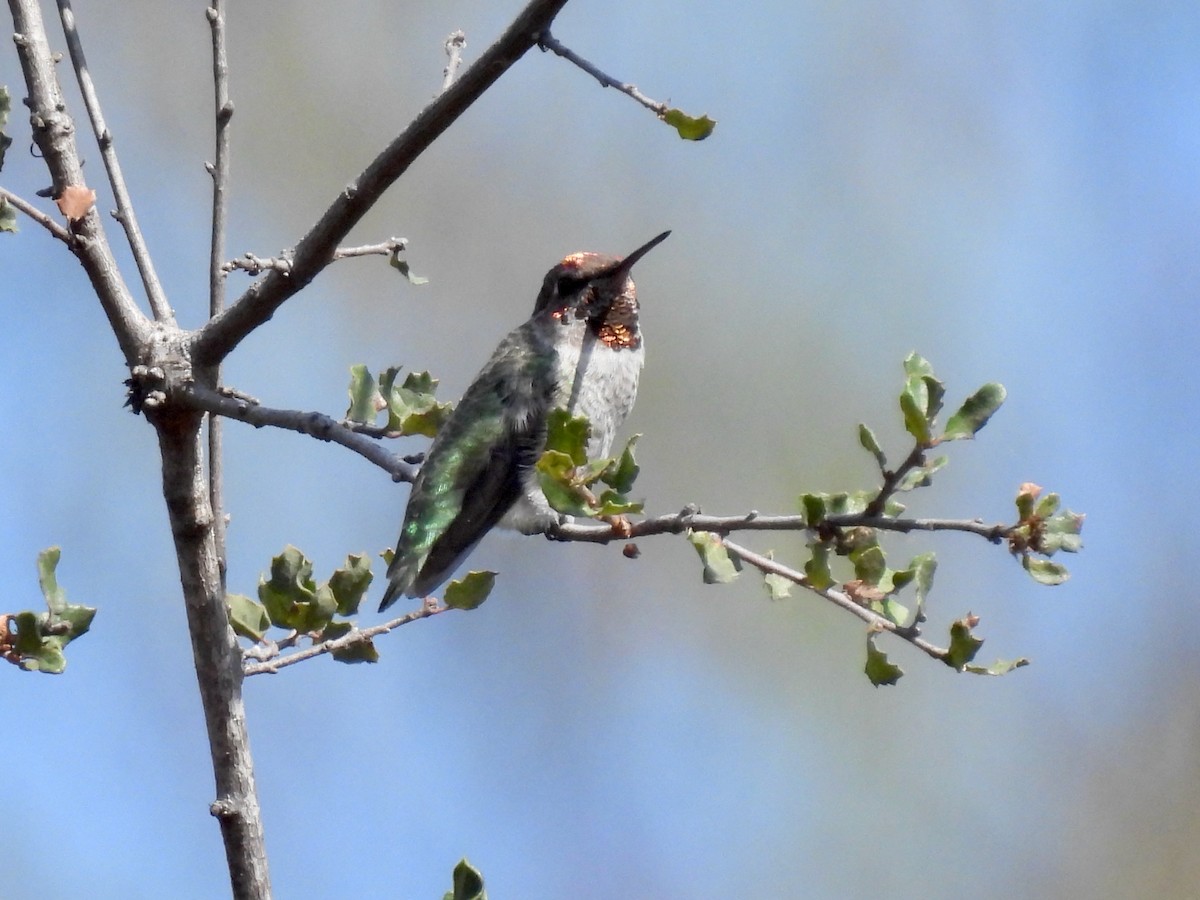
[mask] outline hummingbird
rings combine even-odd
[[[590,458],[607,457],[616,431],[634,406],[644,355],[632,266],[670,234],[667,230],[623,258],[592,252],[572,252],[546,274],[531,317],[502,340],[437,434],[414,481],[380,609],[385,610],[401,596],[423,597],[441,585],[488,531],[498,524],[528,534],[544,532],[565,518],[550,506],[538,483],[535,466],[545,447],[549,414],[558,407],[589,420],[591,428],[587,451]]]

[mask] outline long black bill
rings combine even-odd
[[[603,277],[615,279],[627,275],[635,264],[652,249],[663,241],[671,234],[670,229],[660,234],[625,257],[612,271],[608,273]]]

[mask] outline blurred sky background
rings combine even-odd
[[[982,661],[1027,654],[1034,664],[998,680],[957,675],[895,640],[882,644],[907,673],[897,687],[874,689],[864,677],[862,624],[810,595],[770,603],[752,570],[731,586],[703,587],[695,553],[681,538],[644,539],[637,562],[609,549],[492,535],[470,562],[503,573],[485,607],[412,625],[379,641],[379,665],[347,667],[322,659],[248,682],[245,695],[277,896],[441,898],[460,856],[480,866],[493,899],[1189,897],[1200,895],[1200,642],[1195,625],[1197,349],[1200,266],[1200,7],[1188,2],[622,3],[574,0],[553,27],[559,40],[649,95],[720,121],[708,142],[684,143],[644,109],[552,55],[532,52],[433,146],[354,233],[354,244],[407,236],[412,267],[431,282],[414,290],[377,258],[336,264],[236,351],[226,380],[273,406],[344,412],[349,365],[431,369],[455,399],[502,335],[527,317],[545,269],[574,249],[626,252],[667,227],[675,233],[637,268],[649,359],[628,433],[641,432],[639,489],[650,511],[794,512],[800,491],[868,487],[874,473],[854,428],[868,421],[897,459],[905,447],[895,400],[905,354],[919,350],[948,384],[950,405],[989,379],[1006,384],[1010,400],[975,443],[950,447],[951,465],[911,507],[918,514],[1009,520],[1020,482],[1045,484],[1089,517],[1070,583],[1037,587],[1003,551],[962,535],[892,540],[897,560],[931,548],[940,554],[928,636],[969,610],[981,615]],[[101,609],[60,678],[0,670],[5,727],[4,898],[214,898],[229,892],[206,744],[151,430],[123,409],[123,361],[78,265],[34,224],[1,239],[0,562],[8,609],[37,608],[36,552],[61,544],[60,579],[72,599]],[[468,2],[231,4],[234,196],[229,251],[271,254],[295,242],[333,197],[440,87],[445,35],[461,27],[474,60],[521,4]],[[204,3],[78,2],[88,56],[147,237],[181,322],[195,327],[205,311],[212,89]],[[325,576],[351,552],[379,552],[395,541],[407,491],[352,453],[299,436],[227,425],[230,589],[251,594],[272,555],[294,542]],[[49,178],[29,152],[21,76],[7,40],[0,76],[15,97],[3,186],[30,198]],[[749,545],[800,563],[803,535],[744,536]],[[98,151],[87,141],[87,173],[110,210]],[[71,110],[88,131],[72,85]]]

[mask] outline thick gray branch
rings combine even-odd
[[[393,182],[403,174],[412,162],[503,74],[536,43],[568,0],[532,0],[511,24],[502,36],[447,89],[438,95],[366,169],[357,180],[342,191],[308,233],[296,245],[290,273],[271,271],[254,284],[230,307],[200,330],[194,340],[193,355],[198,365],[213,365],[228,355],[250,332],[268,320],[279,306],[309,283],[332,259],[335,248]]]
[[[324,413],[268,408],[243,398],[229,395],[198,384],[190,384],[179,393],[178,399],[192,408],[244,422],[257,427],[270,426],[294,431],[345,446],[391,474],[394,480],[410,482],[415,478],[417,467],[389,451],[375,439],[352,430]]]
[[[15,28],[14,39],[28,92],[26,104],[29,108],[33,137],[52,177],[54,194],[58,197],[67,186],[86,185],[74,137],[74,125],[69,115],[56,77],[54,57],[49,47],[38,0],[8,0]],[[99,213],[93,208],[70,226],[75,239],[69,246],[83,266],[110,323],[128,366],[138,363],[142,348],[152,335],[153,325],[137,307],[120,273],[103,230]]]
[[[220,823],[235,898],[268,898],[271,891],[242,694],[242,654],[227,616],[224,591],[214,542],[213,521],[201,457],[200,415],[175,415],[168,420],[156,421],[163,464],[163,489],[175,545],[216,783],[216,799],[210,808]]]

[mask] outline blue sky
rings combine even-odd
[[[800,491],[865,487],[873,474],[854,437],[858,421],[872,423],[895,456],[903,450],[895,400],[903,356],[916,349],[931,360],[956,400],[990,379],[1006,384],[1010,400],[975,443],[952,447],[950,465],[914,512],[1002,520],[1021,481],[1045,484],[1089,517],[1070,583],[1039,589],[1000,550],[962,536],[895,540],[897,557],[934,548],[941,562],[931,605],[931,636],[969,610],[981,615],[985,658],[1030,655],[1034,664],[1000,680],[958,677],[898,644],[885,645],[908,674],[895,689],[874,690],[862,676],[862,628],[809,596],[771,603],[751,571],[730,587],[703,587],[693,550],[679,539],[646,540],[636,563],[603,549],[496,534],[471,559],[503,576],[480,611],[419,622],[380,641],[381,664],[346,668],[322,659],[247,683],[247,703],[275,887],[280,896],[440,897],[461,855],[481,866],[494,898],[1195,896],[1197,702],[1193,588],[1198,307],[1200,15],[1190,4],[603,4],[576,0],[554,25],[557,38],[646,93],[720,122],[708,142],[685,145],[639,107],[553,56],[532,52],[416,164],[354,234],[357,243],[407,236],[413,268],[431,283],[414,290],[378,261],[347,261],[328,271],[230,359],[227,380],[271,405],[342,413],[350,364],[432,370],[456,397],[502,335],[526,317],[545,269],[574,249],[626,252],[667,227],[674,235],[638,267],[648,359],[635,414],[648,510],[793,511]],[[46,897],[215,897],[227,891],[219,833],[206,812],[213,788],[150,429],[123,409],[122,360],[77,266],[31,224],[1,242],[0,416],[0,564],[12,609],[36,605],[35,553],[58,543],[68,595],[101,611],[59,679],[3,670],[10,813],[1,825],[7,894]],[[235,196],[229,252],[273,253],[290,244],[439,86],[444,35],[462,27],[474,59],[518,4],[348,4],[331,28],[325,4],[232,10]],[[208,39],[199,5],[98,2],[77,9],[89,57],[153,253],[182,322],[198,325],[206,308]],[[255,431],[229,424],[230,588],[250,594],[273,553],[294,542],[327,574],[349,552],[377,552],[394,542],[407,492],[353,454],[291,434]],[[28,197],[48,180],[28,153],[18,104],[2,185]],[[799,535],[746,540],[801,562]],[[14,55],[3,52],[0,81],[22,96]],[[102,165],[93,146],[86,171],[99,187]]]

